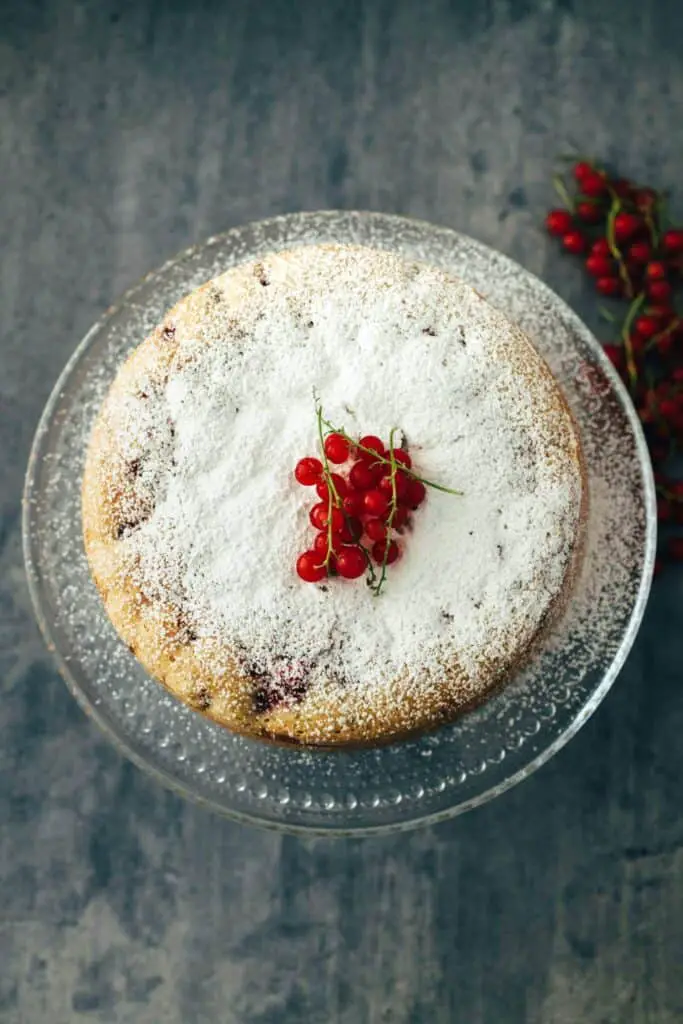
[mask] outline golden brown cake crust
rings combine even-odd
[[[578,560],[585,494],[578,437],[566,404],[546,365],[521,333],[465,286],[444,273],[370,250],[326,246],[295,250],[232,270],[183,299],[125,362],[107,396],[90,438],[83,484],[83,538],[92,573],[112,623],[148,672],[188,705],[230,729],[248,735],[320,746],[382,742],[432,726],[481,701],[523,661],[567,596]],[[320,382],[307,338],[333,307],[337,319],[360,317],[344,356],[363,372],[368,345],[382,357],[384,341],[374,341],[387,317],[416,349],[437,337],[444,388],[454,387],[485,435],[479,476],[453,461],[450,482],[466,491],[457,512],[445,504],[428,504],[430,520],[415,527],[413,560],[399,570],[390,612],[376,612],[379,601],[338,580],[315,588],[296,580],[286,538],[274,541],[273,601],[301,611],[302,660],[295,658],[296,627],[274,665],[251,653],[251,642],[266,651],[281,624],[275,608],[271,634],[261,634],[242,595],[223,594],[199,521],[195,538],[216,604],[205,603],[195,570],[161,572],[164,536],[171,536],[185,557],[194,542],[178,512],[186,495],[193,501],[214,467],[185,473],[186,411],[194,367],[204,380],[224,374],[231,393],[239,394],[235,366],[206,353],[232,350],[267,352],[270,339],[259,334],[270,325],[292,339],[290,405],[261,410],[258,430],[286,430],[287,410]],[[470,589],[458,578],[456,610],[434,609],[440,632],[431,646],[430,617],[420,611],[412,648],[396,640],[387,664],[406,667],[374,676],[354,630],[368,600],[368,640],[375,643],[374,659],[383,659],[382,630],[400,614],[403,629],[412,629],[409,595],[420,578],[421,531],[440,530],[448,538],[449,520],[466,569],[475,571]],[[294,546],[304,550],[305,499],[291,479],[292,463],[277,467],[273,501],[281,500]],[[426,437],[423,459],[438,469],[452,460],[451,438],[431,427],[422,401],[407,418],[418,444]],[[348,640],[349,656],[336,646],[329,657],[310,627],[310,615],[329,619]],[[503,481],[495,448],[496,416],[504,423],[511,411],[521,420],[503,441],[507,460],[520,462]],[[529,529],[518,532],[503,568],[490,564],[493,541],[516,529],[519,516],[528,516]],[[340,406],[334,367],[320,389],[326,406]],[[531,528],[539,544],[547,531],[547,550],[518,552]],[[480,556],[466,545],[479,520],[484,522]],[[474,367],[449,370],[445,353],[455,350]],[[261,616],[272,614],[266,585],[254,598]],[[274,671],[285,698],[271,701]],[[475,373],[492,364],[491,377],[476,385]],[[447,565],[455,580],[459,559],[448,552]],[[490,401],[489,419],[479,424],[480,404]],[[509,593],[494,573],[509,574]],[[432,348],[423,349],[420,363],[432,359]],[[217,419],[200,424],[208,436]],[[173,389],[191,382],[179,399]],[[318,345],[327,344],[330,321]],[[220,459],[232,458],[223,443]],[[265,511],[262,533],[271,527]],[[465,416],[458,404],[453,420]],[[543,507],[534,510],[534,492]],[[203,405],[216,399],[211,389]]]

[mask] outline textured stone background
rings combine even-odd
[[[57,373],[93,318],[136,278],[190,243],[237,223],[298,208],[360,207],[412,214],[462,229],[519,259],[588,316],[594,304],[571,264],[557,257],[539,229],[553,156],[572,142],[619,162],[626,172],[669,187],[681,213],[682,0],[184,0],[0,0],[0,667],[0,1019],[5,1024],[161,1024],[286,1024],[290,1022],[358,1024],[671,1024],[683,1020],[683,725],[681,573],[657,582],[639,642],[612,693],[578,737],[540,773],[499,800],[443,827],[385,840],[309,842],[238,827],[181,802],[118,758],[78,710],[45,653],[30,613],[19,542],[19,494],[32,431]]]

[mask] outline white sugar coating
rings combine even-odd
[[[198,638],[215,638],[243,653],[250,668],[268,672],[283,659],[304,662],[311,670],[310,701],[334,679],[345,687],[392,690],[400,677],[409,687],[443,673],[443,666],[457,659],[463,704],[491,685],[489,665],[525,651],[563,590],[579,530],[582,485],[578,449],[570,418],[548,370],[522,334],[469,288],[439,270],[374,251],[311,246],[228,272],[172,311],[166,322],[173,356],[161,382],[127,366],[110,408],[117,448],[125,464],[135,466],[130,505],[146,512],[119,544],[143,594],[179,609]],[[323,587],[302,583],[294,572],[296,557],[314,538],[307,518],[316,493],[295,483],[292,469],[302,456],[318,454],[314,389],[328,418],[354,435],[372,433],[387,439],[393,427],[401,429],[419,474],[463,492],[459,497],[430,490],[379,598],[360,581],[329,580]]]

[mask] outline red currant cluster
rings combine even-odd
[[[310,457],[301,459],[295,467],[295,478],[302,485],[315,487],[319,501],[310,510],[310,522],[317,532],[311,548],[299,556],[296,566],[298,575],[307,582],[318,582],[330,575],[351,579],[358,578],[368,571],[370,584],[374,584],[376,578],[373,563],[381,567],[383,575],[375,588],[379,591],[386,567],[399,559],[400,547],[395,534],[400,536],[410,523],[410,514],[420,506],[426,495],[425,485],[412,471],[412,460],[406,449],[385,445],[378,436],[368,435],[355,442],[344,433],[332,431],[324,438],[322,458]],[[342,472],[331,471],[330,464],[343,468]]]
[[[561,239],[565,250],[576,255],[585,255],[585,270],[594,278],[596,290],[605,297],[626,300],[629,305],[622,319],[608,310],[602,310],[603,316],[618,327],[619,337],[604,344],[604,350],[626,383],[645,430],[657,482],[659,521],[683,525],[683,482],[672,478],[666,469],[683,444],[683,318],[675,307],[675,292],[683,283],[683,229],[664,227],[664,195],[610,174],[602,168],[585,160],[572,166],[576,190],[572,196],[559,175],[554,181],[566,207],[549,211],[544,222],[548,231]],[[660,553],[674,559],[683,559],[683,537],[668,537]]]

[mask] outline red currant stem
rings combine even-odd
[[[325,451],[324,440],[324,436],[322,426],[322,410],[319,404],[317,410],[318,431],[320,443],[321,454],[323,465],[323,471],[327,485],[328,495],[327,550],[325,559],[323,564],[328,568],[333,554],[333,509],[335,504],[335,500],[340,503],[338,494],[333,480],[328,458]]]
[[[624,285],[627,297],[633,298],[633,289],[630,277],[625,262],[616,242],[614,223],[617,215],[620,211],[622,205],[620,197],[610,188],[610,194],[612,199],[607,221],[607,239],[610,251],[618,266],[619,275]]]
[[[653,250],[658,248],[660,239],[658,227],[655,218],[653,218],[651,209],[648,207],[644,213],[644,218],[647,226],[651,241]]]
[[[675,317],[666,328],[655,334],[648,342],[645,346],[644,351],[647,352],[657,347],[657,343],[662,339],[673,333],[683,322],[683,320],[679,317]]]
[[[328,429],[328,433],[336,433],[343,437],[352,445],[357,449],[371,456],[375,463],[379,463],[390,466],[392,461],[373,450],[362,445],[345,432],[344,428],[339,428],[335,426],[329,421],[323,418],[322,422]],[[411,469],[401,464],[401,471],[412,478],[422,483],[427,486],[445,493],[457,496],[462,496],[464,492],[446,487],[421,476]]]
[[[683,496],[675,493],[669,490],[663,485],[657,483],[656,488],[658,494],[659,494],[667,500],[676,503],[683,503]]]
[[[575,213],[575,203],[568,190],[561,175],[559,174],[554,174],[552,178],[552,182],[555,190],[564,205],[570,212]]]
[[[598,306],[598,311],[602,318],[609,322],[614,323],[618,322],[618,318],[612,311],[608,309],[604,306]]]
[[[622,327],[621,335],[623,340],[626,357],[626,363],[630,386],[633,390],[637,386],[638,380],[638,370],[635,362],[630,332],[635,318],[645,299],[645,294],[641,293],[631,304]]]
[[[390,474],[392,489],[392,494],[387,524],[383,558],[379,580],[373,588],[375,596],[379,596],[387,574],[387,568],[390,549],[390,539],[389,535],[398,506],[398,501],[396,481],[397,465],[395,457],[394,438],[397,428],[392,428],[390,433],[389,444],[389,452],[391,469]]]
[[[324,563],[327,567],[334,553],[333,548],[332,511],[333,505],[341,509],[347,526],[351,528],[351,518],[343,508],[343,503],[335,485],[332,471],[329,465],[329,461],[325,453],[323,424],[327,422],[323,419],[322,407],[314,391],[319,438],[323,464],[323,469],[328,489],[328,524],[327,528],[328,542],[328,548],[326,558]],[[370,553],[366,547],[358,540],[357,545],[365,556],[369,571],[371,575],[369,582],[374,584],[375,574]]]

